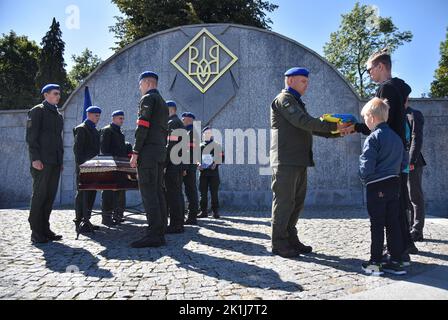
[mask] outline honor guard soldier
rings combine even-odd
[[[89,160],[99,155],[100,151],[100,134],[96,127],[99,121],[101,113],[101,109],[96,106],[91,106],[86,110],[87,118],[84,122],[73,129],[74,137],[74,149],[77,179],[77,188],[79,185],[80,168],[79,166]],[[76,226],[77,233],[90,233],[100,229],[98,226],[94,226],[90,221],[91,213],[96,197],[96,190],[80,190],[78,189],[76,194],[75,203],[75,209],[76,217],[74,221]]]
[[[124,122],[124,111],[120,110],[112,112],[112,122],[101,130],[101,154],[107,156],[126,158],[132,153],[132,147],[129,143],[125,141],[125,136],[122,131],[121,128]],[[102,193],[102,224],[109,226],[118,224],[124,221],[123,216],[126,203],[126,191],[124,190],[115,191],[109,190],[104,190]]]
[[[194,130],[193,123],[196,118],[194,114],[190,112],[186,112],[182,114],[182,120],[184,127],[187,131],[189,136],[188,146],[189,158],[189,163],[185,164],[184,165],[183,182],[185,187],[185,191],[188,202],[188,217],[186,221],[185,220],[185,225],[197,225],[198,205],[198,198],[196,177],[197,169],[197,163],[199,160],[194,157],[196,148],[199,148],[199,140],[197,134]]]
[[[180,136],[176,135],[175,130],[180,129],[184,130],[184,126],[183,123],[177,115],[177,106],[175,102],[170,100],[166,102],[168,107],[169,113],[168,127],[169,133],[168,140],[166,169],[165,176],[165,181],[167,205],[169,212],[170,222],[166,233],[180,233],[184,232],[184,215],[182,201],[183,196],[182,193],[182,174],[183,172],[181,163],[175,164],[173,161],[172,157],[176,157],[181,158],[181,154],[175,154],[171,155],[171,151],[174,146],[180,142]]]
[[[165,245],[165,235],[167,224],[167,211],[164,188],[163,186],[164,168],[167,155],[168,119],[168,108],[165,101],[162,97],[157,89],[158,81],[158,75],[150,70],[141,74],[139,80],[139,86],[142,97],[140,101],[138,114],[137,127],[135,133],[135,141],[131,163],[131,167],[137,167],[139,186],[145,210],[147,216],[148,226],[147,234],[141,239],[132,243],[131,246],[135,248],[152,247],[159,247]]]
[[[202,131],[203,135],[203,141],[200,146],[201,150],[201,161],[198,165],[200,172],[199,182],[200,200],[200,205],[201,213],[197,218],[204,218],[208,217],[208,192],[210,189],[211,199],[211,207],[214,219],[219,219],[219,201],[218,194],[220,182],[219,167],[224,161],[224,154],[221,145],[214,141],[211,128],[206,126]]]
[[[307,184],[307,167],[314,166],[312,147],[313,135],[332,137],[331,132],[344,129],[349,126],[322,121],[309,115],[301,98],[307,89],[309,71],[304,68],[292,68],[285,73],[285,88],[273,101],[271,107],[271,127],[272,133],[270,155],[271,166],[273,171],[272,182],[273,197],[272,212],[272,252],[283,257],[295,257],[302,253],[310,253],[312,248],[303,244],[298,238],[296,226],[301,212],[304,206]]]
[[[33,182],[33,191],[31,199],[29,221],[32,233],[31,238],[32,243],[45,243],[49,241],[54,241],[61,240],[62,236],[55,234],[50,228],[50,224],[49,220],[58,186],[63,163],[63,143],[62,139],[63,121],[63,116],[59,113],[57,104],[59,103],[61,93],[59,84],[48,84],[40,90],[45,99],[42,104],[35,106],[28,112],[28,116],[26,134],[26,140],[28,145],[31,165],[30,169]]]

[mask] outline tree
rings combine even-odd
[[[410,42],[413,37],[411,31],[399,32],[397,28],[390,17],[380,17],[377,13],[374,7],[363,5],[356,3],[352,11],[346,14],[342,15],[342,21],[338,31],[331,33],[330,37],[330,41],[325,44],[324,49],[324,54],[327,60],[335,66],[347,79],[355,88],[363,99],[373,94],[374,84],[370,82],[365,65],[369,57],[374,53],[384,48],[388,48],[388,52],[392,53],[405,42]]]
[[[266,12],[272,12],[279,6],[271,4],[269,1],[257,0],[167,0],[163,1],[149,0],[111,0],[117,5],[119,10],[124,14],[124,17],[115,17],[117,21],[115,25],[110,27],[110,31],[114,32],[117,39],[116,46],[117,50],[141,38],[159,31],[182,25],[205,23],[232,23],[248,25],[268,29],[272,21],[266,17]]]
[[[9,34],[2,34],[2,38],[0,38],[0,109],[20,109],[29,108],[37,104],[40,99],[36,89],[34,81],[38,68],[38,58],[40,50],[37,44],[33,41],[28,40],[27,36],[18,36],[11,30]]]
[[[439,63],[439,65],[435,72],[435,80],[431,84],[430,97],[437,98],[443,98],[448,97],[448,29],[447,27],[446,41],[441,42],[440,49],[440,53],[441,57]]]
[[[86,77],[98,67],[102,62],[102,61],[98,56],[93,54],[94,53],[87,48],[78,56],[72,54],[72,59],[75,63],[69,73],[69,78],[73,86],[76,87],[80,85]]]
[[[41,41],[42,48],[39,59],[39,69],[36,78],[36,85],[38,89],[49,83],[55,83],[61,85],[62,94],[60,105],[62,105],[72,89],[72,87],[68,79],[66,70],[65,69],[66,65],[64,59],[65,44],[62,38],[62,34],[59,23],[53,18],[52,24],[49,30]]]

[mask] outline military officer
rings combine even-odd
[[[197,172],[197,162],[201,159],[195,159],[196,150],[200,149],[198,134],[194,131],[193,123],[196,118],[194,114],[190,112],[186,112],[182,114],[182,121],[184,125],[185,130],[187,130],[190,139],[188,143],[189,161],[188,163],[184,165],[183,181],[185,188],[185,192],[188,202],[188,217],[186,221],[185,220],[185,225],[197,225],[197,217],[199,209],[199,203],[197,189],[197,180],[196,176]],[[197,153],[200,154],[200,151]]]
[[[59,85],[55,84],[48,84],[42,88],[41,92],[44,97],[44,101],[40,104],[34,107],[28,112],[28,116],[26,134],[26,139],[29,149],[29,153],[31,166],[30,170],[33,181],[33,191],[31,199],[29,221],[32,233],[31,238],[32,243],[45,243],[49,241],[54,241],[61,240],[62,236],[54,233],[50,228],[50,224],[49,220],[58,186],[63,163],[63,143],[62,138],[63,122],[63,118],[58,109],[58,105],[61,94],[61,89]]]
[[[167,157],[168,117],[168,108],[165,101],[162,97],[157,89],[158,83],[158,75],[151,71],[146,71],[141,74],[139,80],[139,86],[142,97],[140,101],[138,115],[137,126],[135,134],[135,141],[131,163],[131,167],[137,167],[140,191],[147,216],[148,226],[147,234],[141,239],[132,243],[131,246],[135,248],[152,247],[157,247],[165,245],[165,236],[167,224],[167,211],[163,183],[163,178],[164,165]]]
[[[307,167],[314,166],[312,147],[312,135],[331,137],[331,131],[342,130],[348,126],[334,123],[323,122],[309,115],[301,98],[307,91],[309,71],[304,68],[297,67],[289,70],[285,73],[285,88],[274,100],[271,105],[271,140],[270,159],[273,172],[272,181],[273,200],[272,209],[272,252],[283,257],[295,257],[302,253],[310,253],[312,248],[303,244],[298,237],[296,226],[300,213],[304,206],[307,184]]]
[[[183,123],[177,115],[177,106],[175,102],[170,99],[167,103],[169,113],[168,130],[169,128],[168,144],[167,151],[168,149],[167,157],[165,177],[166,196],[170,219],[169,225],[167,229],[167,233],[180,233],[184,232],[184,214],[182,204],[182,164],[171,157],[177,157],[180,161],[181,155],[180,153],[171,155],[171,150],[176,144],[180,143],[181,137],[175,133],[179,129],[184,130],[184,126]]]
[[[73,129],[74,137],[74,149],[77,179],[77,187],[79,184],[79,178],[80,170],[79,166],[89,160],[97,156],[100,152],[100,134],[96,127],[99,121],[101,113],[101,109],[96,106],[91,106],[86,110],[87,114],[87,118],[84,122]],[[77,233],[91,233],[100,228],[90,223],[91,213],[96,197],[96,191],[79,190],[78,188],[75,199],[75,210],[76,216],[74,221],[76,226]]]
[[[124,122],[124,111],[120,110],[112,112],[112,122],[101,130],[101,155],[125,158],[132,153],[132,148],[131,144],[125,141],[125,137],[121,129]],[[126,204],[126,191],[122,190],[116,191],[106,190],[102,192],[102,224],[109,226],[118,224],[124,221],[123,215]]]

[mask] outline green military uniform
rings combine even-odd
[[[309,115],[299,95],[287,90],[284,90],[275,98],[271,106],[271,144],[270,159],[273,170],[272,183],[273,198],[272,211],[272,246],[273,252],[295,249],[299,250],[303,246],[298,238],[296,226],[300,213],[304,206],[307,184],[307,167],[314,166],[312,147],[312,134],[328,137],[332,137],[331,131],[337,131],[337,124],[324,122]]]
[[[104,127],[101,131],[101,155],[126,158],[132,151],[132,146],[125,141],[125,137],[120,127],[112,123]],[[126,191],[122,190],[116,191],[106,190],[102,192],[102,203],[103,223],[108,224],[112,223],[112,214],[115,222],[121,222],[126,204]]]
[[[188,132],[189,137],[188,148],[189,160],[189,164],[184,164],[183,168],[187,174],[183,177],[183,181],[185,188],[185,192],[188,202],[188,217],[185,224],[197,224],[197,217],[199,209],[199,204],[197,182],[197,163],[201,159],[195,159],[194,154],[196,149],[200,147],[199,143],[199,139],[194,129],[193,125],[185,127]]]
[[[40,171],[32,167],[30,168],[33,181],[33,191],[31,199],[29,221],[32,232],[34,238],[42,240],[48,239],[52,240],[56,236],[50,229],[50,225],[49,221],[60,178],[61,167],[63,163],[63,143],[62,139],[63,119],[56,106],[49,104],[46,100],[43,103],[32,108],[28,113],[28,117],[26,135],[26,140],[29,148],[30,162],[40,160],[43,164],[43,170]]]
[[[135,144],[133,150],[138,156],[138,175],[140,191],[147,216],[148,225],[148,232],[146,238],[142,239],[142,243],[135,243],[134,246],[139,247],[143,243],[149,243],[161,245],[165,243],[164,235],[166,231],[167,223],[167,211],[163,183],[163,171],[167,155],[168,117],[168,108],[165,101],[156,89],[152,89],[140,99],[137,126],[135,134]]]
[[[79,184],[79,178],[80,170],[79,166],[89,160],[97,156],[100,152],[100,134],[93,123],[87,120],[73,129],[74,137],[74,145],[73,149],[75,157],[77,181],[76,180],[77,187]],[[91,211],[95,201],[96,195],[96,191],[85,191],[77,190],[75,201],[75,210],[76,214],[75,223],[78,229],[82,221],[83,231],[93,232],[94,226],[90,224]]]
[[[182,202],[182,180],[183,168],[182,164],[174,164],[171,160],[170,156],[172,148],[177,144],[180,143],[180,136],[174,134],[175,130],[185,128],[182,122],[176,114],[169,117],[168,126],[169,134],[168,138],[167,159],[166,164],[165,181],[167,205],[170,219],[170,223],[168,228],[168,232],[177,233],[183,231],[184,217]],[[178,156],[181,157],[180,151]]]

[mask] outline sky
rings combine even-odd
[[[108,0],[0,0],[0,33],[8,33],[11,29],[19,35],[25,35],[38,43],[49,29],[53,16],[60,22],[66,47],[65,60],[69,71],[73,63],[71,55],[79,54],[87,47],[104,60],[112,55],[115,38],[108,28],[116,23],[114,17],[121,14],[116,6]],[[414,36],[413,41],[400,47],[393,55],[393,74],[406,80],[413,88],[412,97],[418,97],[428,92],[440,58],[439,48],[441,41],[445,40],[448,23],[448,0],[398,0],[394,1],[380,0],[363,1],[359,3],[377,6],[380,16],[391,17],[395,25],[402,31],[411,31]],[[329,39],[330,33],[337,30],[341,21],[341,15],[350,11],[357,0],[269,0],[279,6],[278,10],[267,15],[273,20],[272,30],[297,41],[323,56],[323,47]]]

